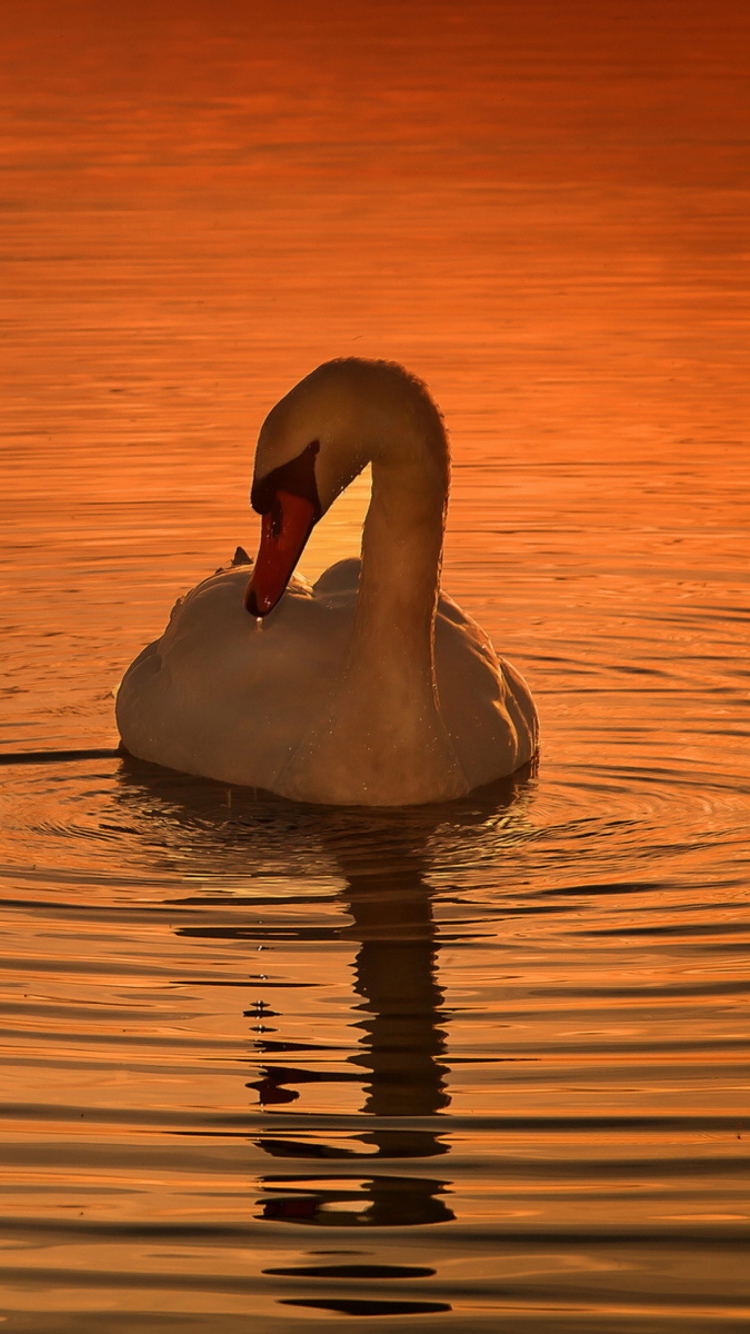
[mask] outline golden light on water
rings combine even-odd
[[[134,654],[163,628],[175,598],[258,536],[248,499],[255,435],[269,407],[317,363],[342,354],[398,359],[429,382],[450,430],[455,466],[443,581],[531,681],[542,717],[541,765],[502,800],[382,823],[294,808],[113,762],[3,770],[0,854],[7,964],[6,1137],[15,1157],[9,1193],[8,1327],[71,1331],[130,1330],[161,1313],[168,1329],[271,1330],[305,1319],[455,1320],[462,1327],[567,1331],[585,1306],[598,1330],[746,1327],[746,1035],[742,1006],[747,977],[748,163],[747,8],[736,3],[411,4],[120,4],[9,0],[4,17],[2,472],[2,751],[114,745],[111,691]],[[307,575],[356,550],[368,490],[364,477],[334,507],[304,556]]]

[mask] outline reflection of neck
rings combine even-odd
[[[444,1033],[437,1025],[443,997],[435,977],[437,946],[428,893],[417,865],[410,870],[400,865],[394,872],[350,877],[350,909],[356,922],[351,934],[362,940],[356,963],[356,990],[365,1003],[360,1007],[366,1016],[359,1021],[366,1037],[365,1051],[351,1058],[352,1062],[373,1072],[364,1111],[377,1116],[396,1117],[430,1116],[448,1104],[443,1088],[444,1067],[436,1061],[445,1048]],[[413,1132],[406,1129],[389,1133],[389,1139],[404,1140],[404,1152],[414,1153]],[[425,1151],[438,1153],[440,1147],[433,1143]]]
[[[295,1176],[300,1157],[346,1160],[333,1185],[324,1163],[306,1174],[306,1198],[301,1209],[299,1197],[278,1193],[279,1175],[268,1178],[272,1191],[263,1208],[264,1217],[356,1228],[422,1226],[451,1220],[454,1216],[444,1198],[450,1183],[413,1170],[411,1162],[401,1173],[392,1160],[421,1159],[448,1153],[448,1143],[429,1120],[449,1103],[443,1081],[447,1069],[435,1059],[444,1051],[444,1034],[440,1027],[442,994],[435,977],[437,942],[423,860],[413,849],[419,834],[411,824],[405,830],[409,850],[395,846],[392,826],[386,826],[373,855],[372,824],[366,826],[367,837],[343,843],[334,822],[331,851],[349,885],[345,896],[354,923],[340,934],[360,942],[356,968],[356,991],[362,999],[359,1024],[364,1036],[358,1055],[348,1057],[348,1063],[371,1073],[363,1111],[370,1115],[356,1131],[357,1142],[374,1146],[374,1153],[311,1143],[309,1136],[302,1143],[272,1133],[257,1142],[269,1155],[296,1159]],[[356,1195],[363,1207],[353,1214],[350,1203]]]
[[[364,1111],[378,1116],[405,1117],[432,1115],[449,1102],[443,1090],[443,1077],[446,1067],[436,1064],[436,1058],[445,1050],[444,1034],[437,1026],[436,1017],[443,995],[434,978],[436,949],[427,941],[365,941],[360,949],[356,967],[356,989],[365,1001],[363,1008],[369,1016],[359,1022],[368,1039],[368,1051],[351,1059],[354,1063],[372,1071],[372,1077]]]

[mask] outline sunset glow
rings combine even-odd
[[[3,29],[2,282],[2,753],[117,746],[112,693],[131,659],[162,633],[177,598],[259,539],[249,494],[257,431],[272,405],[315,366],[336,356],[395,359],[427,382],[449,429],[453,471],[442,583],[529,681],[541,716],[541,756],[497,791],[434,807],[373,814],[298,804],[120,759],[4,767],[0,811],[6,952],[6,1138],[9,1144],[7,1330],[124,1334],[144,1327],[193,1334],[267,1334],[334,1322],[346,1334],[374,1313],[385,1328],[542,1334],[736,1331],[747,1327],[747,954],[749,458],[748,287],[750,8],[733,0],[379,2],[95,1],[6,0]],[[299,561],[306,577],[357,551],[370,488],[365,474],[330,509]]]

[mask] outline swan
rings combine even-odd
[[[529,688],[515,668],[497,656],[485,631],[438,588],[449,483],[449,449],[442,417],[424,384],[396,363],[348,358],[326,362],[303,379],[270,411],[259,433],[250,503],[262,516],[260,546],[254,566],[240,547],[230,568],[218,571],[177,602],[163,636],[143,650],[126,672],[117,693],[116,716],[124,748],[134,756],[177,770],[312,803],[367,806],[404,806],[451,800],[516,771],[536,753],[539,721]],[[361,558],[334,563],[313,586],[293,572],[313,526],[368,463],[372,463],[372,494],[362,534]]]

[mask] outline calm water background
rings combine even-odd
[[[748,9],[728,3],[384,3],[366,11],[344,4],[121,3],[115,7],[6,0],[3,43],[2,302],[2,749],[115,745],[111,691],[136,650],[160,632],[175,597],[257,535],[246,501],[254,435],[269,405],[318,361],[344,353],[399,358],[429,381],[452,429],[455,469],[444,582],[532,682],[544,724],[539,770],[480,798],[420,812],[360,814],[298,807],[116,760],[2,769],[4,1265],[0,1310],[11,1332],[359,1330],[364,1316],[381,1330],[705,1333],[748,1328],[748,876],[750,865],[748,598]],[[309,574],[355,548],[367,492],[363,482],[328,516],[304,565]]]

